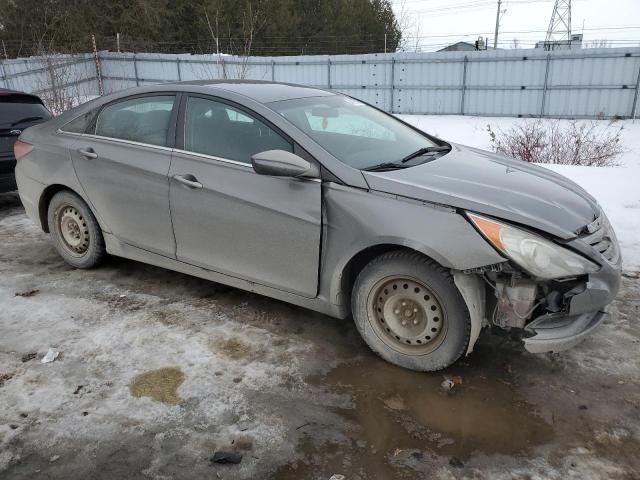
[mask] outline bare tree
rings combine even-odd
[[[39,73],[35,84],[37,92],[47,107],[54,115],[58,115],[82,103],[95,94],[89,91],[89,81],[91,77],[86,70],[91,67],[91,63],[85,61],[85,56],[65,55],[50,52],[43,50],[38,57]]]
[[[216,54],[219,55],[220,53],[219,41],[218,22],[218,10],[216,10],[215,19],[215,31],[211,24],[208,13],[205,7],[205,15],[207,26],[211,36],[215,43],[216,47]]]
[[[420,24],[415,15],[411,15],[406,5],[406,0],[402,0],[398,5],[396,17],[401,34],[401,39],[399,47],[399,51],[405,52],[413,50],[417,52],[419,50],[420,32]]]
[[[605,126],[595,121],[587,122],[570,121],[567,125],[557,121],[536,120],[531,122],[521,122],[507,131],[495,130],[488,124],[487,129],[492,147],[495,152],[532,163],[544,163],[589,166],[615,166],[617,158],[625,151],[621,143],[621,135],[624,127],[617,127],[610,123]]]
[[[206,9],[205,17],[210,35],[216,46],[216,53],[222,79],[230,78],[245,79],[249,73],[250,65],[249,61],[256,35],[265,24],[266,19],[262,11],[262,2],[247,2],[242,13],[242,22],[238,37],[237,29],[228,22],[226,26],[226,38],[220,36],[218,17],[218,10],[215,15],[215,28]],[[231,55],[234,63],[225,62],[225,54],[221,50],[220,44],[226,47],[226,55]]]

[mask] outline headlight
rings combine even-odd
[[[539,236],[522,229],[475,214],[467,213],[468,216],[488,241],[497,249],[534,277],[549,279],[580,275],[599,271],[599,266],[585,258],[565,248],[559,246]]]

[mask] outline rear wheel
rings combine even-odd
[[[48,210],[48,226],[57,251],[67,263],[77,268],[93,268],[101,263],[106,254],[103,236],[98,223],[86,203],[77,195],[69,191],[62,191],[55,194],[51,199]]]
[[[435,371],[449,366],[462,356],[467,349],[470,333],[470,320],[466,305],[448,270],[418,253],[406,251],[395,251],[379,256],[368,264],[357,277],[352,294],[352,312],[359,332],[370,347],[384,359],[399,366],[420,371]]]

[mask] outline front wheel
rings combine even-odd
[[[384,254],[371,261],[358,275],[352,293],[352,313],[359,332],[372,350],[391,363],[416,371],[436,371],[451,365],[463,355],[469,343],[471,324],[467,307],[448,270],[418,253],[399,250]]]

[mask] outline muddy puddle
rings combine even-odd
[[[149,397],[157,401],[174,405],[179,403],[181,399],[178,393],[178,389],[184,380],[184,374],[180,369],[173,367],[168,367],[141,373],[133,378],[129,384],[130,393],[135,397]]]
[[[239,360],[248,357],[252,351],[252,347],[241,339],[234,337],[229,338],[215,338],[210,341],[210,348],[212,352],[221,354],[233,360]]]
[[[349,424],[345,433],[349,441],[338,444],[327,443],[319,445],[315,442],[313,432],[303,438],[299,451],[303,460],[286,465],[273,476],[279,479],[328,478],[336,472],[350,477],[365,474],[365,478],[425,478],[416,464],[444,465],[460,468],[474,453],[516,455],[536,446],[551,442],[554,437],[552,427],[519,395],[507,366],[484,362],[476,358],[468,365],[454,368],[442,373],[452,377],[460,377],[463,383],[448,391],[442,388],[443,374],[416,373],[395,367],[371,355],[363,361],[338,367],[325,376],[309,378],[307,382],[317,387],[348,395],[352,400],[354,407],[335,411]]]

